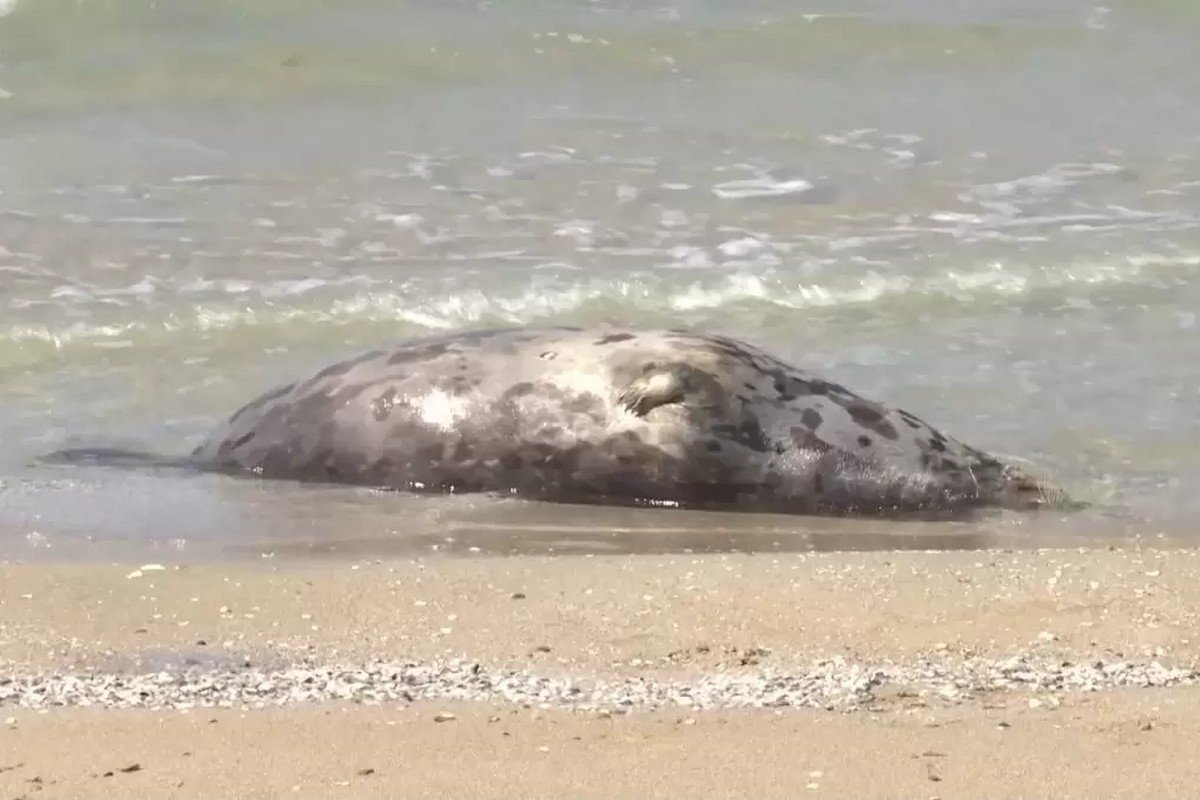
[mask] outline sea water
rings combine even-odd
[[[867,0],[392,2],[365,0],[3,0],[0,20],[0,552],[11,557],[122,552],[355,553],[958,547],[1198,537],[1200,516],[1200,6],[1189,2],[1042,0]],[[872,398],[906,408],[970,444],[1014,458],[1094,504],[1081,514],[1005,515],[972,524],[903,524],[655,510],[580,509],[475,496],[434,498],[170,472],[38,466],[37,456],[63,446],[110,445],[181,454],[250,397],[345,355],[405,336],[475,327],[545,323],[683,326],[741,337]]]

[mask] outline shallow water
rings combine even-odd
[[[0,554],[131,552],[328,553],[575,551],[952,547],[1090,542],[1165,535],[1187,542],[1200,528],[1200,14],[1187,2],[923,2],[697,2],[338,3],[8,0],[0,10],[0,442]],[[32,458],[62,445],[121,445],[181,454],[250,395],[355,350],[407,335],[487,324],[604,323],[688,326],[740,336],[881,401],[900,404],[972,444],[1030,462],[1097,506],[1076,516],[1003,517],[963,527],[653,511],[588,510],[478,498],[431,499],[173,473],[31,466]]]

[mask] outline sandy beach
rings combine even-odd
[[[1187,796],[1200,771],[1191,741],[1200,731],[1196,628],[1200,559],[1194,550],[1080,550],[593,557],[541,557],[113,564],[9,563],[0,568],[0,796],[354,797],[795,797],[996,797]]]
[[[1200,793],[1200,0],[587,2],[0,0],[0,800],[60,798],[663,798],[1161,800]],[[989,503],[976,514],[871,514],[941,485]],[[993,458],[1045,482],[1037,498],[1080,501],[1025,514],[1030,488],[993,493]],[[648,332],[686,331],[725,340],[696,348]],[[548,338],[460,334],[507,328],[559,329]],[[815,510],[805,496],[856,512],[846,517],[767,512]],[[555,503],[584,494],[613,505]]]

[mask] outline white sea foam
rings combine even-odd
[[[121,286],[103,287],[76,282],[49,287],[39,304],[56,304],[68,309],[71,323],[58,326],[18,321],[0,329],[0,342],[44,342],[60,348],[75,342],[130,341],[145,335],[183,335],[242,327],[397,322],[434,330],[485,324],[534,324],[617,307],[622,318],[635,319],[751,305],[795,309],[861,305],[924,297],[951,297],[966,303],[985,298],[1019,297],[1034,291],[1079,287],[1071,302],[1083,302],[1094,287],[1114,285],[1169,286],[1174,273],[1188,271],[1200,262],[1200,254],[1186,252],[1142,255],[1050,265],[1002,261],[932,270],[922,275],[895,272],[892,264],[866,259],[811,259],[787,264],[767,263],[781,258],[771,247],[742,243],[728,250],[751,256],[752,261],[723,260],[719,272],[707,248],[682,245],[668,252],[676,261],[672,267],[605,277],[559,265],[518,283],[471,288],[451,287],[436,279],[387,281],[359,276],[256,281],[240,278],[189,278],[176,284],[145,278]],[[129,322],[100,321],[115,307],[173,293],[188,299],[163,314],[142,313]],[[13,313],[20,312],[28,296],[8,301]],[[1194,317],[1179,317],[1181,329],[1194,325]],[[78,318],[81,312],[98,315],[95,322]]]
[[[756,178],[728,181],[714,185],[712,190],[714,195],[723,199],[742,199],[764,197],[774,197],[797,194],[810,191],[814,184],[802,178],[781,180],[766,176]]]

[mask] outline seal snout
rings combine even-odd
[[[1081,508],[1087,505],[1070,497],[1066,490],[1059,486],[1024,473],[1013,470],[1006,477],[1006,481],[1000,492],[998,500],[1001,507],[1013,510],[1026,511],[1044,509],[1058,509]]]

